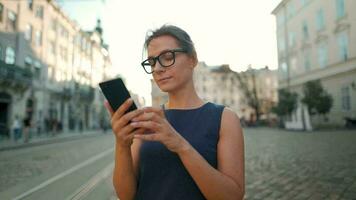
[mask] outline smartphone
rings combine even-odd
[[[99,83],[99,87],[100,87],[105,97],[108,101],[112,109],[115,111],[129,98],[131,97],[130,94],[121,78],[117,78],[115,79],[106,81]],[[133,103],[130,107],[125,113],[126,113],[134,110],[138,108],[134,102]]]

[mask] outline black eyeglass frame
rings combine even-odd
[[[147,66],[154,67],[158,61],[162,67],[169,67],[173,65],[174,65],[175,62],[176,52],[180,52],[187,53],[187,50],[180,48],[176,49],[168,50],[164,51],[157,56],[155,57],[151,57],[147,59],[142,62],[141,61],[141,65],[146,73],[149,74],[151,74],[155,71],[153,70],[150,72],[146,70],[145,66]],[[173,57],[173,61],[172,64],[166,65],[162,64],[159,58],[163,55],[169,52],[172,53]],[[153,59],[153,65],[151,65],[148,61]]]

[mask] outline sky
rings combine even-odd
[[[231,69],[238,72],[246,70],[248,65],[258,69],[267,65],[272,69],[277,69],[278,60],[277,51],[275,18],[271,13],[281,0],[221,0],[217,1],[209,0],[182,0],[178,1],[156,0],[147,1],[143,0],[59,0],[60,4],[66,13],[80,25],[85,30],[94,29],[97,17],[101,19],[104,32],[104,40],[109,46],[109,50],[114,69],[113,74],[119,74],[125,78],[127,86],[131,91],[145,98],[149,106],[151,102],[151,87],[150,83],[151,75],[145,74],[140,64],[143,59],[143,44],[147,31],[157,28],[164,24],[170,24],[178,26],[187,31],[195,44],[199,60],[211,66],[225,64],[229,64]]]

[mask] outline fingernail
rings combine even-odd
[[[133,126],[135,126],[139,123],[135,122],[132,122],[130,124]]]

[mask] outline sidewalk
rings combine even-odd
[[[102,130],[98,129],[94,129],[96,130],[85,130],[81,132],[77,131],[73,131],[57,133],[56,135],[47,134],[43,133],[39,136],[33,133],[31,139],[30,137],[29,142],[25,143],[23,138],[21,138],[16,142],[8,138],[6,139],[1,138],[0,142],[0,151],[16,149],[21,148],[34,146],[59,142],[63,142],[65,141],[79,139],[84,137],[88,137],[99,136],[104,134]],[[111,133],[110,129],[106,130],[106,134],[110,134]]]

